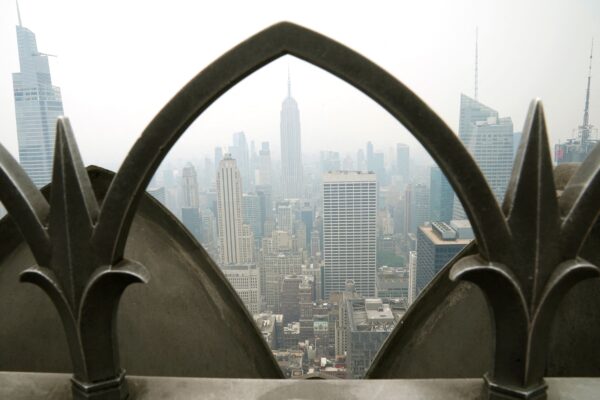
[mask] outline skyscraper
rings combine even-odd
[[[272,185],[272,169],[271,162],[270,149],[269,142],[262,142],[258,157],[259,157],[258,164],[258,178],[256,182],[257,185]]]
[[[409,180],[409,148],[406,144],[398,143],[396,147],[396,165],[397,173],[401,176],[403,180],[403,184],[408,184]]]
[[[437,165],[431,167],[430,172],[430,221],[441,221],[448,222],[452,219],[454,198],[454,193],[451,186],[439,167]]]
[[[219,167],[217,174],[217,191],[219,238],[220,240],[220,256],[222,264],[241,264],[243,259],[242,227],[243,223],[242,208],[242,185],[240,173],[234,160],[228,152],[221,161]]]
[[[418,295],[441,269],[472,240],[473,236],[469,223],[465,220],[458,220],[459,225],[452,226],[444,222],[434,222],[429,226],[420,226],[417,235],[417,247],[416,270],[416,291],[413,296]]]
[[[199,206],[198,184],[196,170],[192,164],[188,162],[182,171],[182,181],[183,197],[182,208],[198,208]]]
[[[301,151],[301,141],[300,120],[298,106],[296,102],[291,96],[291,83],[288,75],[288,95],[282,103],[280,129],[282,172],[282,184],[283,198],[301,198],[303,193],[303,171]]]
[[[57,118],[64,113],[60,89],[52,84],[48,60],[48,55],[38,51],[35,34],[27,28],[23,27],[19,12],[19,23],[16,28],[19,56],[20,72],[13,73],[13,84],[20,164],[36,186],[40,187],[50,182],[55,138],[55,126]]]
[[[498,118],[498,112],[474,99],[462,94],[460,107],[459,136],[462,141],[477,163],[499,203],[502,203],[512,170],[513,158],[513,125],[510,117]],[[453,219],[465,219],[466,217],[460,201],[456,198],[454,202],[454,211]]]
[[[324,293],[326,298],[333,292],[343,293],[348,281],[353,281],[357,292],[366,297],[375,295],[376,262],[377,189],[377,181],[374,173],[367,173],[343,171],[324,174],[323,181],[323,226],[325,267],[324,272]]]
[[[237,132],[233,134],[233,145],[229,149],[233,159],[235,159],[242,178],[242,185],[243,191],[250,192],[250,163],[249,150],[247,140],[244,132]]]

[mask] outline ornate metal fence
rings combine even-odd
[[[472,282],[480,288],[487,300],[493,363],[484,377],[484,399],[546,399],[545,377],[553,322],[561,301],[571,287],[583,280],[600,275],[600,269],[583,252],[600,210],[600,147],[596,149],[569,179],[560,198],[557,194],[542,105],[537,99],[531,105],[504,204],[500,207],[473,159],[454,133],[421,99],[383,69],[346,47],[322,35],[290,23],[279,23],[246,40],[199,73],[158,113],[134,145],[100,201],[79,153],[67,118],[58,120],[53,177],[48,199],[39,191],[8,152],[0,145],[0,198],[31,252],[36,266],[22,265],[21,281],[38,285],[48,295],[59,314],[67,341],[72,369],[72,394],[77,399],[122,399],[128,396],[125,373],[120,364],[116,323],[121,295],[131,283],[147,283],[152,275],[140,260],[128,259],[125,254],[132,224],[148,183],[166,155],[190,124],[222,94],[254,71],[284,54],[291,54],[336,75],[372,98],[408,129],[438,163],[462,203],[474,229],[477,242],[448,266],[443,285],[453,284],[447,280]],[[267,349],[235,294],[205,252],[193,250],[204,259],[203,285],[219,285],[220,296],[233,303],[232,316],[249,319],[233,329],[247,329],[257,349],[249,364],[260,365],[258,376],[282,377]],[[401,336],[420,334],[399,324],[375,361],[367,377],[393,377],[383,369],[390,365],[390,357],[409,342]],[[414,314],[436,305],[420,299],[410,311]],[[4,250],[5,257],[16,245],[12,243]]]

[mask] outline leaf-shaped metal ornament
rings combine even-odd
[[[494,368],[486,377],[489,399],[546,399],[546,385],[543,378],[545,369],[548,337],[556,308],[568,290],[581,280],[600,275],[598,267],[577,258],[577,248],[565,234],[565,229],[573,229],[562,220],[561,213],[571,215],[581,211],[576,200],[592,195],[588,191],[597,191],[590,183],[599,173],[583,172],[572,177],[573,182],[583,181],[588,184],[572,184],[580,190],[561,200],[560,208],[554,183],[553,168],[550,154],[542,103],[535,99],[530,107],[503,207],[510,233],[510,256],[503,259],[509,263],[498,265],[501,260],[479,256],[471,256],[458,261],[451,270],[451,279],[461,279],[471,281],[480,287],[486,297],[493,315],[495,340],[495,357]],[[595,220],[598,212],[598,206],[592,207],[588,201],[587,218],[577,217],[578,229],[581,233],[577,238],[582,242]],[[594,168],[583,168],[584,172]]]
[[[2,187],[0,198],[31,248],[37,264],[21,273],[21,281],[33,283],[43,289],[50,298],[60,315],[67,338],[73,369],[73,396],[77,399],[92,399],[120,400],[128,396],[125,374],[119,364],[115,321],[120,296],[129,284],[137,282],[147,282],[149,275],[143,266],[121,258],[114,264],[101,264],[102,257],[95,251],[91,241],[100,209],[79,153],[69,121],[65,117],[57,120],[52,184],[49,204],[17,163],[4,148],[0,146],[0,180]]]

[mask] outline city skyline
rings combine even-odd
[[[547,39],[541,43],[523,36],[515,24],[513,33],[497,18],[510,9],[510,5],[494,5],[490,11],[476,7],[465,15],[473,18],[467,23],[462,19],[460,28],[453,26],[454,39],[447,38],[439,33],[450,28],[449,22],[436,20],[440,25],[395,27],[379,24],[365,41],[350,32],[350,25],[342,20],[330,25],[311,15],[309,6],[295,17],[294,21],[325,33],[359,51],[387,69],[416,92],[457,131],[460,93],[473,94],[474,25],[479,25],[479,98],[505,115],[511,116],[516,130],[520,130],[529,100],[539,94],[545,102],[550,133],[554,139],[567,139],[580,122],[583,109],[590,39],[596,33],[586,21],[599,13],[597,7],[575,3],[569,7],[547,6],[543,12],[548,14],[536,31]],[[285,19],[287,13],[270,10],[254,22],[240,21],[240,29],[209,45],[210,51],[168,53],[177,63],[170,63],[175,78],[165,77],[148,62],[147,54],[164,51],[161,43],[170,40],[169,34],[162,40],[147,40],[157,47],[150,51],[140,34],[147,34],[142,21],[136,40],[142,48],[129,54],[111,38],[123,29],[117,22],[115,30],[101,40],[77,19],[62,20],[55,12],[67,7],[84,18],[89,13],[74,3],[58,3],[51,7],[31,1],[20,1],[24,24],[44,38],[43,48],[60,56],[51,61],[55,81],[62,88],[66,114],[71,118],[85,159],[90,163],[116,168],[128,147],[165,102],[193,75],[238,41],[278,20]],[[242,82],[209,108],[172,153],[172,157],[188,157],[183,150],[202,156],[210,152],[223,137],[242,130],[257,142],[270,141],[273,159],[279,159],[277,141],[278,123],[272,120],[285,89],[286,70],[291,67],[295,83],[295,96],[302,107],[303,146],[308,154],[315,151],[318,142],[326,149],[351,153],[369,138],[384,152],[398,142],[408,143],[413,149],[412,154],[419,160],[419,151],[410,135],[379,107],[355,90],[329,75],[294,58],[287,57],[269,65]],[[16,152],[14,112],[9,105],[2,110],[2,141],[11,151]],[[14,26],[17,20],[14,2],[1,5],[0,22],[6,37],[14,37]],[[15,70],[16,40],[4,40],[0,46],[8,58],[0,69]],[[582,21],[576,34],[549,28],[568,17],[579,16]],[[514,6],[514,21],[525,20],[534,6]],[[590,119],[596,121],[595,100],[600,98],[600,92],[592,79]],[[402,33],[410,27],[425,34],[412,44]],[[63,33],[67,30],[77,31],[90,40],[88,47]],[[133,10],[123,5],[116,21],[127,21]],[[394,47],[403,50],[392,56],[382,46],[391,37]],[[107,97],[108,91],[116,93],[128,87],[127,107],[119,96]],[[105,79],[82,82],[80,70]],[[421,5],[406,9],[406,18],[424,11]],[[157,5],[148,5],[148,13],[172,12]],[[454,61],[437,68],[432,62],[436,58],[447,58]],[[158,82],[152,93],[145,93],[144,86],[150,79]],[[440,3],[435,6],[448,12],[459,22],[457,12]],[[138,60],[147,62],[135,75],[130,72]],[[347,148],[333,149],[340,133],[346,138],[341,144]],[[8,76],[0,76],[0,92],[5,92]],[[47,24],[41,16],[51,15],[59,23]],[[549,72],[542,68],[543,64],[557,66]],[[233,118],[223,118],[233,110],[239,110]],[[124,145],[114,146],[111,141],[117,138]],[[327,6],[323,13],[331,13],[335,7]],[[154,78],[141,79],[152,70]],[[127,65],[114,61],[117,54]],[[430,54],[418,62],[413,57]],[[219,16],[221,9],[215,8],[210,11]],[[128,84],[119,83],[126,75]],[[355,15],[357,11],[349,7],[350,14]],[[8,93],[2,93],[3,105]],[[176,10],[184,5],[170,6]]]

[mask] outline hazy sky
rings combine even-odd
[[[566,139],[581,122],[591,39],[595,36],[600,47],[600,1],[367,1],[254,1],[250,2],[128,1],[20,0],[22,23],[36,34],[39,51],[59,55],[50,61],[53,82],[62,89],[65,114],[70,118],[86,164],[98,164],[114,169],[150,120],[175,93],[198,72],[236,44],[273,23],[288,20],[320,32],[356,50],[396,76],[430,105],[452,128],[457,131],[460,92],[473,95],[475,26],[479,26],[479,100],[513,119],[515,130],[520,131],[531,98],[542,97],[552,140]],[[215,145],[230,145],[232,133],[241,130],[258,142],[268,139],[276,156],[279,152],[279,111],[286,93],[287,69],[291,70],[293,95],[300,105],[303,151],[334,150],[354,153],[370,139],[378,150],[386,151],[397,142],[416,143],[386,112],[355,89],[317,68],[287,56],[262,69],[231,90],[200,117],[173,151],[173,155],[198,158],[211,154]],[[19,71],[15,27],[17,20],[15,3],[10,0],[0,1],[0,141],[16,155],[17,145],[11,73]],[[598,78],[592,78],[590,122],[600,124],[600,48],[593,68]]]

